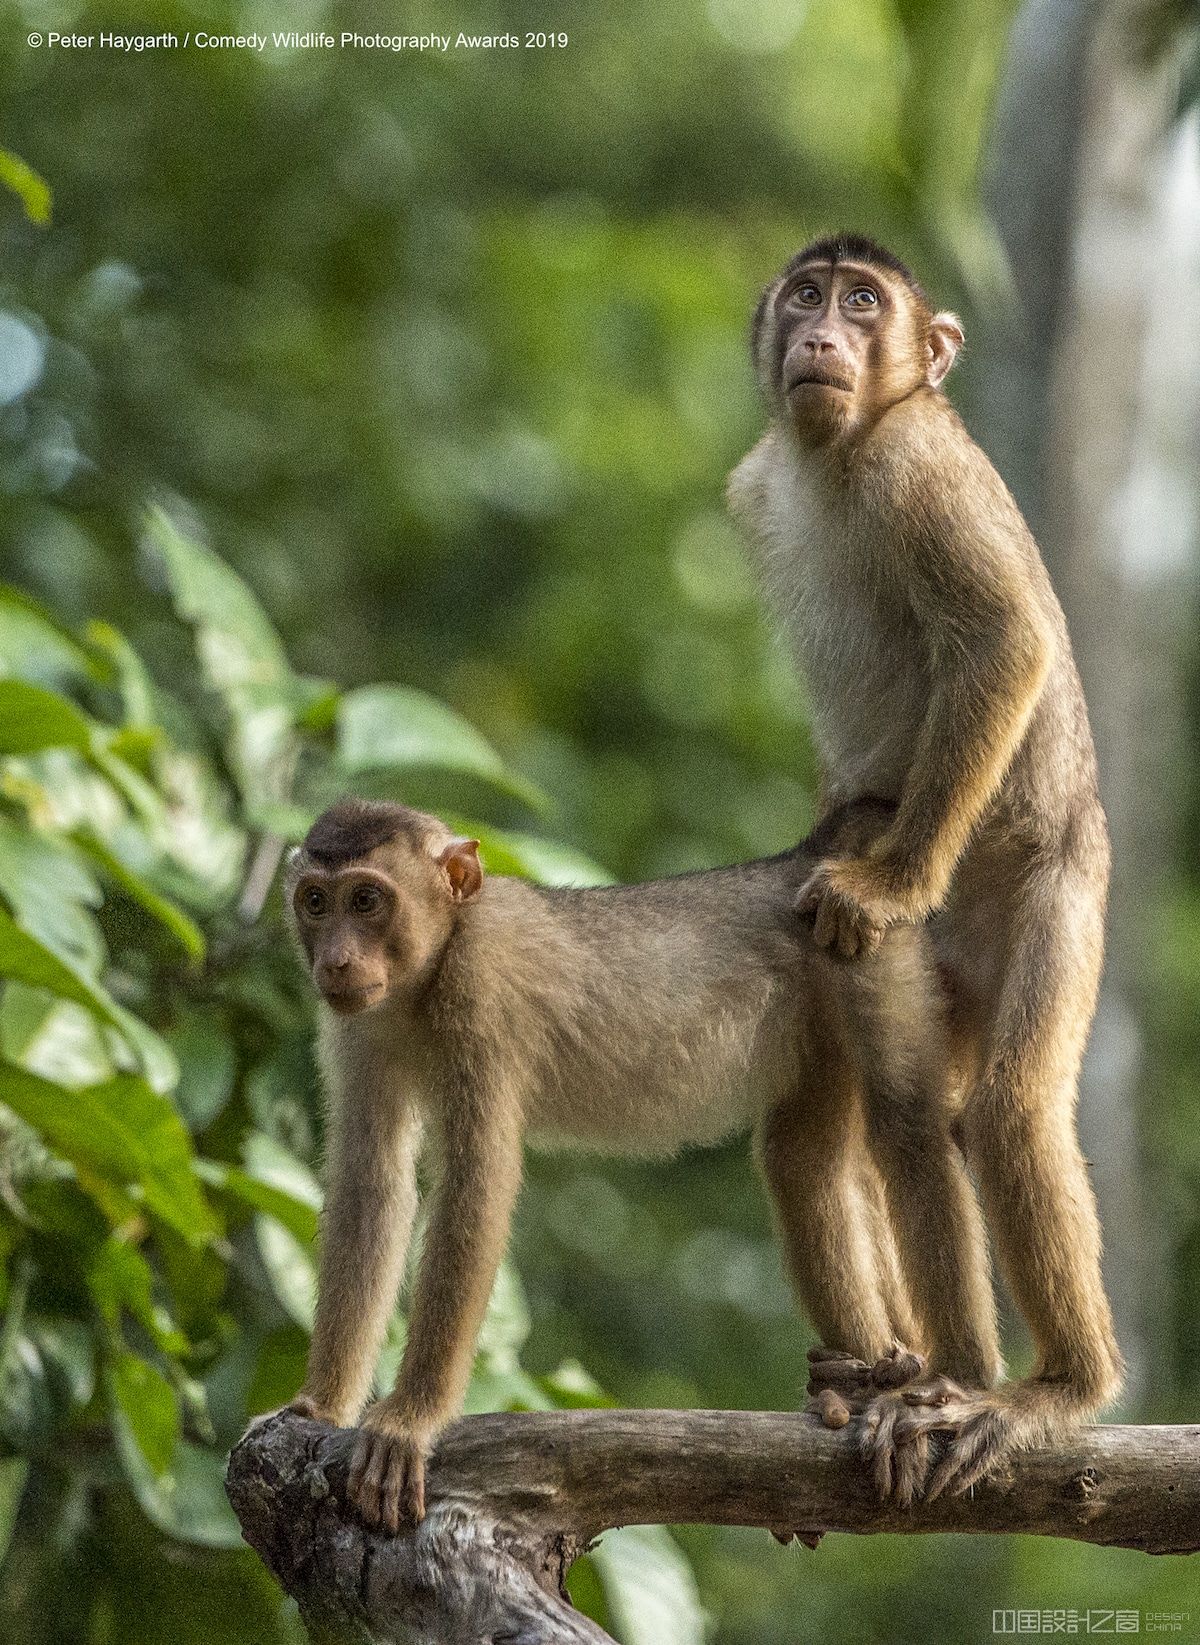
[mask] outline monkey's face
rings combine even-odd
[[[410,924],[390,877],[363,865],[332,872],[314,869],[302,874],[292,892],[292,907],[298,936],[308,960],[314,984],[325,1002],[339,1015],[352,1015],[379,1005],[392,994],[411,960]]]
[[[396,999],[411,998],[424,985],[452,930],[455,905],[473,899],[483,884],[477,856],[478,841],[458,839],[442,828],[442,837],[413,846],[394,843],[375,849],[356,862],[328,868],[299,853],[289,881],[290,902],[296,933],[309,965],[313,981],[324,1002],[339,1016],[354,1016]]]
[[[953,315],[931,316],[919,294],[899,275],[863,262],[812,260],[790,269],[766,295],[756,340],[758,366],[778,415],[806,444],[821,445],[850,436],[921,385],[937,386],[947,371],[963,338]]]
[[[798,432],[822,441],[846,431],[857,422],[868,400],[877,404],[884,395],[907,391],[920,380],[916,368],[912,318],[889,281],[865,265],[818,262],[802,265],[782,283],[774,301],[780,398]]]

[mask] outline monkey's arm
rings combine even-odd
[[[956,521],[941,521],[932,546],[914,554],[911,602],[927,637],[932,663],[932,689],[893,823],[867,855],[877,867],[885,891],[899,902],[908,918],[919,918],[937,907],[945,897],[954,870],[980,816],[999,789],[1023,737],[1049,671],[1055,644],[1052,626],[1038,604],[1030,574],[1005,540],[989,541],[987,529],[968,532]]]
[[[939,521],[930,541],[912,550],[910,598],[929,648],[932,680],[929,699],[892,824],[861,857],[823,862],[801,892],[800,908],[815,914],[816,940],[834,944],[845,957],[873,947],[888,924],[919,919],[941,905],[956,865],[983,810],[998,791],[1033,713],[1053,656],[1054,633],[1036,600],[1031,577],[1005,539],[989,544],[986,532],[969,534],[955,521]]]
[[[370,1391],[372,1375],[402,1275],[416,1207],[415,1163],[420,1141],[420,1123],[413,1104],[391,1099],[391,1092],[356,1084],[335,1097],[324,1212],[321,1221],[317,1308],[305,1382],[293,1407],[344,1426],[354,1421]]]
[[[434,1198],[410,1310],[408,1342],[394,1391],[368,1409],[351,1467],[349,1490],[365,1519],[396,1533],[402,1520],[419,1520],[424,1514],[424,1460],[437,1433],[459,1409],[471,1369],[476,1339],[504,1250],[521,1174],[521,1133],[517,1105],[503,1096],[457,1093],[462,1109],[447,1118],[442,1176]]]

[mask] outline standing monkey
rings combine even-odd
[[[924,1470],[933,1431],[951,1436],[927,1489],[964,1491],[1010,1453],[1102,1408],[1120,1389],[1121,1364],[1100,1270],[1100,1225],[1074,1122],[1077,1079],[1101,972],[1109,851],[1086,712],[1062,613],[1036,546],[1009,492],[939,390],[964,338],[956,317],[933,311],[908,269],[886,250],[858,236],[838,235],[803,249],[761,296],[753,327],[753,357],[772,427],[730,478],[730,506],[747,527],[810,688],[823,813],[870,793],[894,804],[894,819],[863,851],[828,851],[800,894],[817,943],[849,958],[868,954],[896,924],[926,921],[951,1001],[951,1054],[964,1099],[959,1127],[1011,1290],[1031,1328],[1039,1357],[1029,1379],[993,1389],[967,1378],[879,1396],[867,1408],[863,1441],[883,1489]],[[895,1222],[906,1271],[936,1255],[914,1224]]]
[[[900,1345],[919,1344],[937,1371],[985,1380],[998,1361],[982,1216],[949,1127],[942,994],[927,933],[909,925],[888,933],[873,957],[850,967],[823,953],[795,915],[796,899],[827,849],[861,852],[889,821],[890,809],[867,801],[828,817],[815,840],[772,859],[627,887],[556,891],[482,874],[474,841],[458,838],[439,820],[400,806],[347,800],[320,817],[289,864],[286,897],[297,936],[322,1001],[320,1052],[330,1106],[330,1146],[316,1317],[305,1384],[292,1408],[343,1425],[359,1417],[399,1284],[416,1205],[415,1165],[423,1128],[434,1142],[441,1166],[411,1301],[408,1338],[395,1390],[368,1408],[351,1465],[349,1491],[363,1517],[392,1531],[423,1514],[424,1460],[438,1432],[459,1408],[519,1186],[526,1130],[631,1154],[656,1156],[752,1127],[795,1290],[841,1358],[817,1356],[813,1379],[829,1396],[848,1368],[867,1389],[893,1387],[920,1367]],[[911,1468],[897,1483],[908,1498],[918,1482]],[[896,1246],[916,1259],[899,1272]]]

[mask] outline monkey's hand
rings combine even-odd
[[[362,1421],[349,1472],[348,1495],[366,1524],[380,1527],[395,1536],[404,1523],[418,1524],[425,1516],[424,1495],[425,1464],[434,1436],[431,1430],[417,1425],[393,1394],[370,1405]]]
[[[857,859],[828,859],[819,863],[799,890],[796,906],[801,917],[812,922],[814,939],[819,946],[831,948],[839,956],[848,960],[868,955],[878,946],[887,927],[909,917],[901,902],[882,893],[871,864]]]
[[[251,1418],[242,1437],[245,1438],[269,1422],[280,1416],[287,1414],[294,1414],[340,1426],[339,1417],[304,1392],[298,1394],[287,1404],[258,1414]]]

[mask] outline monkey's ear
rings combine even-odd
[[[930,323],[927,351],[928,360],[926,372],[927,381],[931,387],[939,386],[951,368],[965,340],[964,332],[958,317],[948,311],[934,315]]]
[[[475,839],[454,838],[443,849],[437,858],[448,878],[451,896],[455,902],[464,902],[474,897],[482,889],[483,873],[478,858],[479,841]]]

